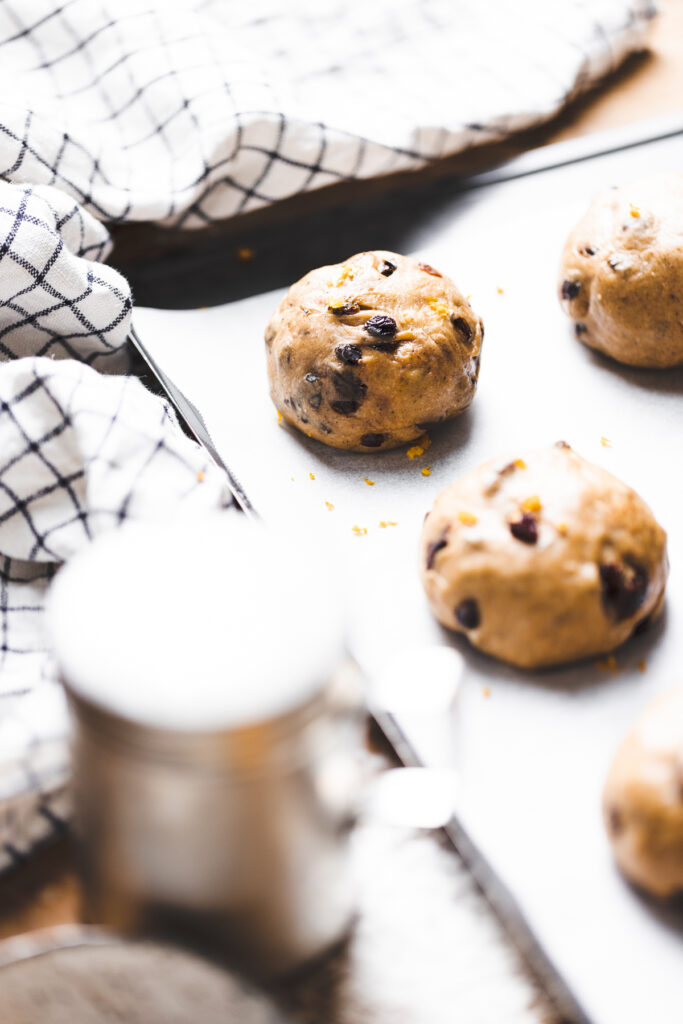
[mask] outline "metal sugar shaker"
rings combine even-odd
[[[345,935],[354,914],[348,835],[357,791],[361,716],[358,671],[345,653],[342,620],[320,559],[302,558],[295,540],[274,535],[235,512],[164,526],[126,526],[96,540],[60,572],[49,595],[47,621],[73,717],[73,778],[76,838],[88,920],[133,933],[158,935],[190,944],[262,978],[284,974],[321,953]]]

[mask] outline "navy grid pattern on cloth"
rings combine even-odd
[[[132,304],[129,286],[118,272],[100,262],[108,255],[110,244],[107,229],[63,192],[53,186],[21,185],[0,181],[0,361],[32,355],[79,359],[102,370],[119,371],[127,369],[129,364],[127,341]]]
[[[169,404],[147,392],[135,377],[102,376],[79,361],[25,358],[0,367],[0,867],[20,861],[34,844],[63,826],[67,772],[67,724],[63,696],[43,631],[43,604],[48,583],[61,564],[74,555],[99,534],[129,521],[165,520],[177,516],[201,516],[232,504],[225,477],[200,447],[184,435]]]
[[[0,0],[0,178],[58,186],[102,221],[148,220],[192,228],[340,180],[368,177],[414,167],[545,120],[582,89],[589,88],[633,50],[644,46],[646,24],[655,11],[651,0],[421,0],[377,0],[364,4],[338,0],[250,0],[249,4],[207,0]]]

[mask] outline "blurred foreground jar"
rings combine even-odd
[[[48,603],[48,624],[74,718],[73,757],[75,820],[88,919],[131,932],[159,935],[191,944],[263,978],[285,973],[326,950],[345,934],[353,914],[348,855],[348,834],[356,791],[360,721],[356,669],[344,653],[341,619],[325,569],[292,539],[272,535],[236,512],[167,527],[127,526],[102,537],[60,572]]]

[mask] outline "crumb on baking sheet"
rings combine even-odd
[[[608,657],[596,660],[596,665],[601,671],[620,672],[620,667],[618,661],[614,655],[609,655]]]
[[[197,473],[197,481],[200,483],[204,482],[205,476],[204,472],[201,471]]]
[[[254,258],[255,253],[251,248],[247,247],[240,247],[237,252],[237,257],[240,263],[246,263],[251,262]]]
[[[603,447],[608,448],[613,447],[613,441],[604,435],[600,437],[600,442]]]
[[[412,459],[420,457],[430,446],[432,442],[428,435],[425,433],[418,438],[415,445],[409,447],[406,453],[408,458]]]
[[[526,469],[527,465],[525,461],[520,458],[516,458],[518,459],[513,460],[513,466],[519,469]]]
[[[457,517],[458,521],[465,525],[475,525],[478,521],[476,516],[472,513],[466,510],[458,510]]]
[[[316,478],[314,473],[313,472],[309,472],[309,477],[311,480],[315,480]]]
[[[482,696],[486,699],[490,698],[491,694],[491,690],[489,686],[485,686],[482,691]]]
[[[279,426],[283,422],[283,418],[282,414],[279,409],[277,411],[277,422]]]
[[[390,526],[396,526],[398,525],[397,521],[381,520],[378,525],[382,528],[386,528]]]
[[[431,473],[431,466],[426,466],[421,469],[421,473],[423,476],[428,477]]]
[[[334,504],[328,501],[323,502],[328,510],[328,511],[332,511],[335,507]]]
[[[645,672],[647,667],[646,664],[645,660],[641,658],[637,661],[637,665],[638,669],[641,673]]]
[[[291,478],[290,476],[290,481],[293,482],[294,482],[295,478],[292,476]]]
[[[367,528],[355,525],[351,528],[353,533],[357,536],[362,536],[367,535]]]
[[[641,215],[639,208],[632,203],[630,203],[630,213],[633,218],[639,218]]]
[[[538,495],[531,495],[522,502],[521,505],[522,509],[527,512],[537,512],[542,509],[542,505]]]
[[[559,535],[564,536],[568,535],[568,525],[562,521],[561,523],[557,524],[557,531]]]
[[[504,290],[502,287],[498,286],[496,290],[499,295],[503,295],[504,294]]]

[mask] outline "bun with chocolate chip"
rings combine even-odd
[[[663,695],[648,707],[619,747],[608,774],[603,797],[604,821],[617,863],[626,877],[641,888],[662,899],[683,892],[683,687]]]
[[[461,478],[439,495],[423,526],[419,557],[423,585],[435,617],[448,628],[464,633],[475,647],[513,665],[525,668],[541,668],[610,652],[661,611],[668,568],[665,533],[644,501],[629,487],[599,467],[584,460],[563,442],[547,449],[516,452],[491,460]]]
[[[587,345],[625,364],[638,367],[667,368],[683,363],[683,174],[658,174],[603,193],[596,198],[586,214],[569,235],[562,256],[558,289],[563,308],[573,321],[576,337]]]
[[[271,399],[287,422],[309,436],[337,448],[367,452],[396,447],[420,437],[429,426],[461,414],[472,402],[477,384],[483,325],[452,281],[428,264],[389,251],[359,253],[341,264],[316,268],[292,286],[276,310],[265,332]]]

